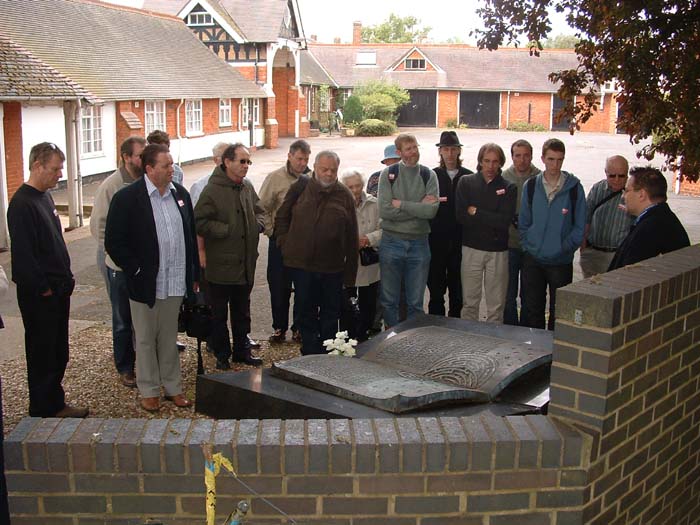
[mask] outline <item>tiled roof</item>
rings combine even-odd
[[[335,82],[327,73],[310,52],[306,50],[302,50],[300,56],[300,84],[307,85],[327,85],[337,87]]]
[[[0,0],[0,31],[31,52],[38,58],[103,100],[128,100],[151,99],[253,97],[266,97],[264,91],[253,82],[246,79],[205,47],[182,21],[165,15],[152,15],[140,10],[115,6],[92,1],[70,0]]]
[[[92,101],[94,97],[80,86],[76,84],[54,69],[40,61],[28,51],[15,43],[4,35],[0,34],[0,100],[47,99],[65,100],[70,99],[84,99]]]
[[[556,92],[559,87],[549,81],[548,76],[553,71],[578,67],[577,57],[572,51],[544,50],[539,57],[530,56],[528,50],[504,48],[497,51],[480,50],[469,46],[442,45],[386,44],[353,46],[309,43],[308,48],[340,87],[353,87],[369,80],[382,79],[398,83],[406,89],[449,89],[495,91]],[[415,46],[434,64],[440,68],[440,72],[431,71],[419,72],[394,71],[390,69]],[[376,66],[356,66],[357,51],[376,51]]]

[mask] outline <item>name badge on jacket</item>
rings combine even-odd
[[[448,202],[448,197],[446,196],[443,196],[439,197],[439,202]]]
[[[502,188],[496,191],[496,194],[500,196],[505,194],[506,192],[506,190]]]
[[[180,207],[184,207],[185,204],[183,200],[179,199],[181,200],[178,200],[177,202],[179,206]]]

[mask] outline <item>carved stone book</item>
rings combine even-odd
[[[331,355],[309,355],[274,364],[272,370],[273,374],[287,380],[363,404],[394,413],[400,413],[439,405],[463,402],[483,403],[491,401],[510,383],[527,372],[551,361],[551,352],[513,341],[440,327],[423,327],[407,330],[387,338],[361,358],[353,358]]]

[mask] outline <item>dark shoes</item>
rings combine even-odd
[[[125,386],[130,388],[134,388],[137,386],[136,379],[135,375],[133,371],[128,371],[126,372],[120,372],[119,374],[120,382]]]
[[[174,403],[177,407],[182,408],[187,408],[192,406],[192,402],[186,398],[183,394],[179,394],[174,396],[165,396],[165,399]]]
[[[230,370],[230,365],[228,359],[225,360],[221,359],[217,359],[216,368],[216,369],[221,370]]]
[[[83,418],[87,417],[89,413],[89,409],[85,407],[74,407],[66,404],[61,410],[54,415],[54,417],[61,418]]]
[[[232,361],[238,363],[242,363],[251,366],[262,366],[263,363],[262,359],[257,358],[252,356],[248,350],[243,354],[238,354],[234,353],[232,357]]]
[[[186,347],[186,345],[178,341],[177,343],[176,341],[176,347],[179,353],[185,351]]]
[[[249,349],[259,349],[260,347],[260,343],[252,339],[248,334],[246,337],[246,347]]]
[[[281,330],[282,329],[275,329],[272,335],[268,339],[271,344],[280,344],[285,342],[286,338],[286,332]]]
[[[156,412],[160,410],[160,401],[159,397],[145,397],[140,400],[140,406],[145,410],[151,412]]]
[[[300,331],[298,330],[293,330],[293,333],[292,340],[297,343],[301,343],[302,341],[302,336]]]

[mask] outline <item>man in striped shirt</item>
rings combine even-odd
[[[584,278],[606,272],[617,249],[628,233],[633,219],[626,211],[622,203],[622,195],[628,176],[628,162],[624,157],[616,155],[607,158],[605,168],[606,178],[596,183],[591,189],[587,197],[587,212],[586,227],[580,255],[580,263]]]

